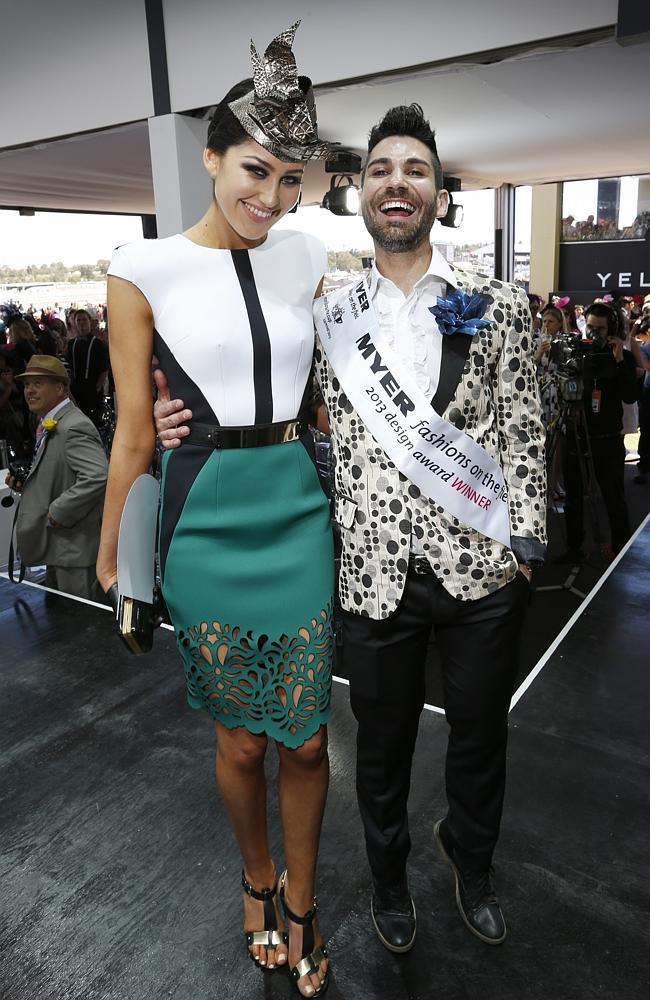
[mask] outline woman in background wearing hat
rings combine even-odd
[[[317,851],[328,782],[327,733],[331,688],[333,556],[328,507],[314,468],[299,438],[313,350],[312,302],[327,264],[320,242],[298,232],[272,231],[272,226],[298,202],[305,160],[330,157],[331,149],[317,138],[311,82],[298,76],[291,48],[296,25],[272,41],[262,58],[252,46],[254,78],[236,85],[217,106],[209,125],[204,164],[213,184],[213,198],[202,220],[182,234],[120,246],[109,269],[110,340],[119,416],[113,447],[98,568],[99,579],[107,592],[116,584],[116,553],[119,519],[130,485],[150,466],[155,440],[151,401],[151,357],[156,354],[175,395],[183,398],[194,414],[192,433],[179,449],[164,454],[159,553],[163,589],[184,664],[189,705],[208,711],[217,732],[216,779],[243,858],[244,924],[250,956],[266,970],[287,963],[287,937],[277,904],[278,882],[288,934],[288,961],[299,992],[306,997],[322,993],[327,985],[327,958],[315,917],[314,881]],[[278,793],[287,869],[279,880],[268,848],[264,759],[268,740],[275,740],[279,753]],[[199,328],[187,321],[187,301],[204,301],[213,324]]]

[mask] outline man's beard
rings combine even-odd
[[[409,252],[415,249],[424,242],[429,243],[429,235],[437,216],[435,203],[430,203],[424,207],[420,220],[414,227],[410,228],[402,224],[393,224],[392,220],[378,212],[374,212],[362,202],[362,215],[366,228],[377,246],[388,252],[397,253]]]

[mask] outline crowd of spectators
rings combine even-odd
[[[576,563],[582,559],[583,475],[595,477],[608,513],[611,542],[602,545],[605,558],[613,558],[629,536],[629,520],[624,490],[624,467],[626,454],[622,435],[640,431],[636,485],[646,484],[650,470],[650,297],[605,296],[585,306],[571,302],[568,296],[555,296],[546,304],[540,295],[530,293],[529,298],[533,329],[533,354],[539,378],[544,420],[547,429],[550,505],[566,514],[568,550],[559,558]]]
[[[110,387],[110,372],[107,341],[106,307],[72,308],[64,311],[54,307],[37,311],[32,309],[22,310],[17,304],[10,302],[0,306],[0,440],[5,442],[10,457],[21,458],[31,454],[34,445],[35,423],[26,406],[22,390],[15,379],[23,375],[33,355],[45,355],[58,358],[64,365],[71,378],[71,397],[82,411],[100,428],[105,420],[103,404]]]
[[[46,566],[45,585],[82,597],[98,599],[100,595],[94,569],[98,544],[113,416],[110,393],[110,374],[105,309],[88,308],[23,310],[12,302],[0,308],[0,465],[9,467],[6,481],[17,499],[14,529],[21,566]],[[0,562],[14,562],[9,553],[2,552]]]
[[[596,219],[594,215],[589,215],[586,220],[577,221],[572,214],[562,219],[562,240],[566,242],[583,241],[645,239],[650,233],[650,211],[645,211],[638,214],[629,226],[619,228],[614,220]]]
[[[14,377],[23,385],[26,404],[36,423],[35,445],[29,463],[21,468],[10,466],[6,483],[20,498],[15,514],[14,527],[17,549],[23,568],[46,566],[45,586],[79,597],[98,600],[101,596],[95,570],[107,474],[107,460],[97,428],[69,396],[70,375],[63,362],[55,356],[33,353],[23,374]],[[13,557],[9,553],[9,569],[13,572]]]
[[[11,462],[26,474],[36,453],[37,418],[27,403],[23,389],[25,371],[38,355],[58,359],[69,378],[69,397],[99,430],[104,450],[109,453],[113,418],[105,307],[21,311],[15,304],[0,305],[0,439]],[[587,424],[594,438],[590,446],[601,455],[596,476],[604,499],[614,495],[610,486],[615,480],[620,488],[611,503],[610,535],[618,549],[628,532],[625,500],[620,496],[622,479],[620,449],[614,454],[607,441],[615,438],[622,444],[622,434],[640,430],[638,473],[633,481],[641,486],[650,479],[650,298],[604,296],[595,303],[605,306],[605,316],[613,314],[624,361],[618,390],[614,392],[613,383],[595,391],[593,381],[585,380],[584,401]],[[561,356],[553,345],[566,338],[582,342],[594,336],[593,327],[604,321],[593,313],[594,306],[571,302],[568,296],[555,296],[546,303],[540,295],[528,294],[533,328],[532,350],[539,377],[544,419],[549,440],[553,440],[549,466],[549,502],[554,509],[582,510],[582,497],[567,496],[567,491],[576,493],[575,446],[567,447],[566,409],[563,405]],[[604,390],[608,423],[602,448],[599,441],[594,399],[601,405]],[[568,554],[574,560],[578,560],[582,526],[574,530]]]

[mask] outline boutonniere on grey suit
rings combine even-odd
[[[488,328],[492,325],[491,321],[483,318],[490,303],[488,297],[480,293],[476,293],[471,295],[460,289],[451,291],[445,298],[439,298],[435,306],[428,308],[437,322],[441,332],[446,335],[458,333],[474,336],[479,330]]]

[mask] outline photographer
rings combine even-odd
[[[624,349],[624,335],[617,313],[605,303],[595,302],[585,312],[586,334],[592,345],[584,358],[583,381],[583,400],[595,474],[605,504],[610,525],[611,545],[614,554],[618,553],[630,536],[630,525],[624,489],[625,450],[623,436],[623,403],[634,402],[636,398],[635,362],[630,352]],[[579,562],[582,557],[581,547],[583,539],[583,487],[579,449],[583,457],[587,450],[587,442],[583,437],[577,447],[575,437],[569,435],[565,465],[565,484],[566,492],[565,513],[568,549],[560,561]]]

